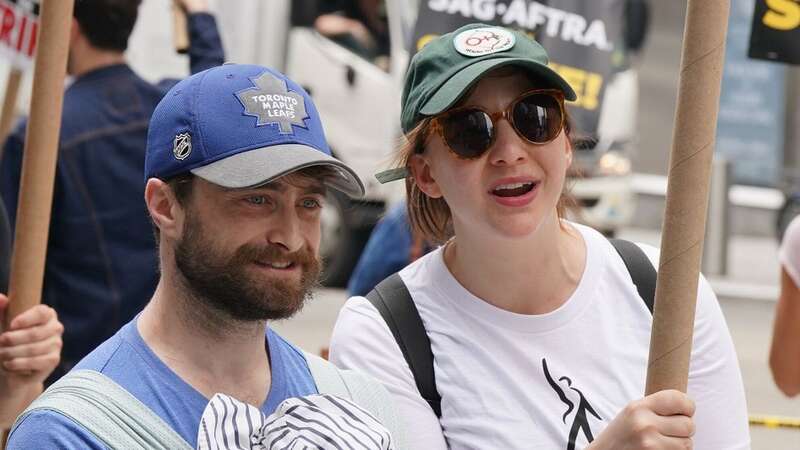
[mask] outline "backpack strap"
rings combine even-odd
[[[626,240],[618,239],[611,239],[609,240],[621,257],[641,298],[652,315],[653,314],[655,293],[656,288],[657,272],[651,262],[640,247],[634,243]]]
[[[405,285],[399,275],[395,273],[377,285],[366,297],[379,312],[388,326],[395,338],[411,371],[420,394],[430,405],[437,417],[441,417],[441,397],[436,387],[434,368],[434,359],[429,339],[418,311]]]
[[[21,414],[12,428],[12,432],[27,415],[36,411],[51,411],[64,415],[86,429],[107,447],[111,449],[128,449],[141,448],[171,450],[191,450],[191,446],[156,414],[130,393],[108,377],[98,372],[89,370],[80,370],[70,372],[52,385]]]
[[[306,352],[305,357],[319,394],[328,394],[344,398],[352,401],[369,412],[385,427],[390,431],[398,450],[403,450],[408,448],[405,444],[405,433],[394,405],[395,404],[389,393],[383,385],[375,379],[351,370],[343,370],[318,356]]]

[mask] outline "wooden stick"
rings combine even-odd
[[[12,67],[9,72],[2,107],[0,111],[0,142],[4,142],[14,124],[15,112],[22,75],[22,71],[16,67]],[[2,150],[2,144],[0,144],[0,153]]]
[[[731,0],[689,0],[684,33],[677,108],[668,179],[668,184],[655,303],[646,385],[646,395],[669,388],[686,391],[703,242],[721,82],[724,58],[724,47]]]
[[[10,302],[6,316],[5,328],[15,316],[40,303],[51,209],[63,99],[64,81],[67,63],[68,46],[74,0],[44,0],[41,5],[39,30],[34,70],[30,118],[27,127],[23,160],[9,287]]]
[[[189,48],[189,41],[187,19],[186,14],[180,5],[173,1],[172,11],[173,9],[173,32],[174,46],[177,53],[183,54],[188,52]]]

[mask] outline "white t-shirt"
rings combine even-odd
[[[785,232],[779,251],[779,259],[782,266],[792,280],[794,281],[795,285],[800,286],[800,216],[796,216],[790,223]]]
[[[621,258],[605,237],[590,228],[573,224],[583,235],[587,249],[587,265],[576,290],[564,304],[555,311],[540,315],[522,315],[500,309],[474,296],[458,283],[444,264],[442,249],[436,250],[399,272],[414,299],[432,344],[437,388],[442,398],[441,424],[417,390],[412,374],[394,338],[378,311],[364,297],[352,297],[341,311],[333,333],[330,360],[341,367],[360,370],[381,380],[395,397],[414,449],[563,449],[582,448],[594,437],[630,402],[643,397],[652,316],[641,299]],[[695,448],[701,450],[748,449],[750,444],[744,392],[734,346],[715,296],[705,278],[700,281],[688,391],[697,404]],[[641,246],[654,263],[659,259],[656,248]]]

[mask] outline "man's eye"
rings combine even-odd
[[[301,204],[303,208],[312,209],[320,208],[321,204],[318,200],[314,199],[304,199]]]
[[[266,197],[262,196],[250,196],[252,197],[247,197],[246,201],[254,205],[261,205],[266,203]]]

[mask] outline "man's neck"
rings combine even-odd
[[[224,393],[259,407],[264,402],[271,383],[270,365],[265,342],[266,323],[262,322],[244,322],[231,320],[196,299],[177,283],[169,283],[165,272],[151,301],[145,308],[138,321],[138,330],[147,344],[161,360],[181,378],[208,398],[217,393]]]
[[[70,54],[69,67],[69,74],[75,77],[79,77],[94,70],[104,67],[126,63],[123,52],[105,50],[90,48],[85,48],[79,51],[74,51]]]

